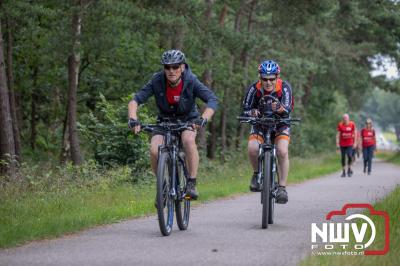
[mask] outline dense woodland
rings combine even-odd
[[[302,117],[302,124],[293,130],[291,150],[293,155],[312,154],[333,148],[336,125],[342,114],[346,111],[359,120],[372,115],[387,127],[396,127],[400,133],[398,121],[400,85],[398,80],[389,80],[382,76],[372,77],[370,73],[374,66],[379,66],[382,58],[388,58],[400,66],[400,1],[382,0],[378,1],[352,0],[284,0],[280,1],[242,0],[223,1],[211,0],[184,0],[180,1],[158,0],[73,0],[67,1],[45,0],[1,0],[0,5],[0,174],[11,180],[21,178],[18,169],[26,163],[30,166],[47,160],[58,166],[68,162],[79,165],[92,158],[101,167],[128,164],[138,171],[147,166],[147,135],[133,136],[127,128],[127,105],[132,96],[161,68],[160,55],[167,49],[181,49],[186,55],[189,65],[202,82],[214,90],[219,98],[220,106],[212,121],[200,135],[198,141],[202,155],[215,160],[228,160],[236,152],[242,150],[248,129],[236,120],[246,88],[257,79],[257,66],[263,59],[274,59],[280,64],[282,79],[290,81],[295,97],[294,117]],[[155,108],[152,101],[140,108],[140,120],[152,121]]]

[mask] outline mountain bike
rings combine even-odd
[[[150,133],[163,135],[164,139],[163,145],[159,146],[158,151],[158,161],[156,189],[156,203],[159,225],[162,235],[166,236],[170,235],[173,226],[174,210],[175,209],[177,224],[180,230],[186,230],[189,224],[190,208],[190,197],[186,196],[186,191],[187,179],[189,175],[186,165],[185,159],[185,155],[182,149],[181,134],[184,130],[193,130],[192,123],[188,122],[183,123],[179,121],[173,122],[167,121],[156,124],[142,124],[142,130]]]
[[[257,117],[239,116],[238,118],[241,123],[247,123],[259,126],[262,130],[259,132],[263,134],[264,142],[259,145],[258,160],[258,176],[257,181],[261,190],[262,218],[262,228],[268,228],[268,224],[274,224],[274,208],[276,195],[279,183],[279,173],[277,170],[277,163],[276,148],[272,138],[273,133],[276,131],[278,125],[283,124],[289,125],[300,121],[300,119],[296,119],[275,117]]]

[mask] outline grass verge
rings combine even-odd
[[[400,165],[400,152],[384,151],[380,151],[377,153],[377,157],[388,162],[390,162],[395,164]]]
[[[126,219],[155,213],[154,205],[155,190],[154,181],[145,183],[133,185],[129,183],[114,185],[107,182],[91,182],[89,186],[81,184],[74,186],[62,184],[51,184],[51,189],[37,189],[33,190],[9,187],[2,190],[0,196],[0,248],[10,247],[22,244],[28,241],[54,237],[67,233],[75,232],[92,226],[110,223]],[[249,181],[252,173],[247,159],[243,157],[228,160],[224,165],[214,161],[202,160],[199,176],[199,184],[200,198],[199,203],[236,194],[248,192]],[[291,158],[291,168],[289,178],[289,183],[296,183],[336,171],[340,168],[338,156],[333,154],[306,159],[302,158]],[[109,174],[112,178],[120,174],[114,172]],[[126,170],[120,170],[119,173],[123,174]]]

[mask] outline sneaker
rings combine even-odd
[[[251,179],[251,182],[249,187],[250,189],[250,191],[255,192],[259,192],[261,191],[260,186],[257,180],[258,176],[258,174],[256,173],[254,173]]]
[[[186,196],[193,200],[197,200],[198,196],[198,193],[196,189],[196,179],[192,179],[190,177],[187,181],[186,192]]]
[[[346,175],[345,171],[343,171],[341,177],[343,177],[341,178],[346,177]]]
[[[286,204],[288,201],[288,196],[286,190],[284,186],[279,186],[277,191],[276,194],[276,203],[281,204]]]
[[[371,175],[371,173],[372,172],[368,171],[368,175]]]

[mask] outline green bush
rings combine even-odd
[[[97,116],[92,113],[84,117],[84,121],[80,126],[81,131],[89,143],[94,154],[94,158],[100,166],[106,167],[110,167],[114,165],[127,165],[131,168],[133,173],[142,173],[148,169],[148,136],[144,134],[133,135],[127,126],[127,105],[129,98],[123,99],[119,105],[110,104],[103,95],[99,95],[101,100],[98,105]],[[148,116],[148,110],[143,108],[140,112],[145,121]],[[132,175],[132,181],[136,181],[138,175]]]

